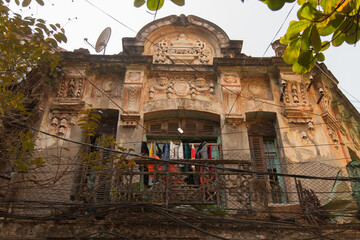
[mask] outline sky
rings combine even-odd
[[[297,4],[292,10],[294,3],[285,5],[280,11],[273,12],[264,4],[257,0],[245,0],[245,4],[240,0],[185,0],[185,6],[180,7],[174,4],[169,0],[165,0],[165,5],[155,14],[148,11],[145,5],[139,8],[133,6],[134,0],[45,0],[45,6],[40,6],[33,0],[30,7],[21,9],[21,13],[25,16],[31,15],[38,18],[42,18],[49,23],[59,23],[64,27],[68,42],[59,46],[70,51],[80,48],[87,48],[93,54],[99,54],[83,40],[87,38],[89,43],[95,45],[99,34],[108,26],[112,30],[110,39],[106,49],[106,55],[119,54],[122,50],[122,37],[134,37],[141,28],[151,21],[170,15],[195,15],[214,23],[224,30],[232,40],[243,40],[243,46],[242,53],[255,57],[268,57],[276,55],[269,45],[273,39],[278,39],[284,35],[291,20],[297,20],[296,13],[298,8]],[[360,78],[357,71],[360,67],[359,59],[360,53],[360,44],[353,47],[345,44],[340,47],[332,47],[325,52],[326,59],[325,64],[339,82],[339,87],[355,107],[360,111]],[[17,7],[12,4],[11,9],[18,12]],[[288,15],[288,19],[284,21]]]

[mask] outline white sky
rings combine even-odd
[[[104,28],[111,27],[112,34],[106,50],[106,54],[117,54],[122,51],[122,37],[134,37],[141,28],[154,19],[154,15],[148,13],[145,5],[137,9],[133,5],[134,0],[46,0],[44,7],[38,6],[34,0],[30,7],[22,10],[23,14],[45,19],[49,23],[60,23],[65,29],[68,43],[60,46],[70,51],[79,48],[88,48],[93,55],[97,53],[83,41],[86,37],[90,43],[95,44],[97,38]],[[257,0],[245,0],[245,4],[238,0],[185,0],[185,6],[181,7],[174,4],[169,0],[165,0],[164,6],[158,11],[156,19],[171,15],[194,15],[203,18],[216,24],[225,31],[231,40],[243,40],[243,53],[250,56],[261,57],[276,34],[293,4],[287,4],[281,11],[273,12],[264,4]],[[333,47],[325,52],[326,59],[325,63],[329,69],[339,81],[339,86],[355,107],[360,111],[360,78],[357,71],[360,67],[358,62],[360,54],[359,44],[355,47],[344,44],[340,47]],[[276,39],[284,35],[290,20],[296,20],[296,7],[295,7]],[[274,52],[270,46],[265,56],[274,56]],[[95,5],[114,18],[113,19],[91,5],[87,1]],[[129,28],[125,27],[118,22],[125,24]]]

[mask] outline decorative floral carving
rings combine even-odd
[[[165,93],[167,98],[171,98],[175,95],[180,97],[191,96],[191,98],[195,98],[200,95],[205,96],[207,95],[211,97],[215,96],[215,87],[214,83],[210,82],[204,78],[194,78],[194,76],[174,76],[170,79],[167,77],[162,76],[155,79],[157,80],[150,82],[153,84],[149,84],[148,93],[149,91],[149,99],[152,100],[156,97],[154,96]]]
[[[174,90],[177,95],[182,96],[186,96],[188,93],[190,89],[190,87],[188,83],[184,81],[179,81],[174,84]]]
[[[211,51],[205,42],[198,39],[190,39],[184,34],[179,34],[176,39],[164,38],[154,46],[152,50],[153,58],[153,62],[157,64],[212,64],[212,59],[213,57]]]
[[[237,83],[239,79],[240,78],[236,75],[230,74],[225,74],[224,79],[224,81],[227,83],[231,83],[229,84],[233,83]]]

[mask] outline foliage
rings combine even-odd
[[[33,141],[33,133],[24,126],[18,123],[20,122],[31,125],[36,119],[36,114],[30,114],[31,110],[37,105],[38,101],[34,101],[32,94],[39,89],[40,85],[49,83],[49,76],[56,77],[58,63],[61,59],[58,55],[54,54],[54,50],[59,43],[67,41],[63,28],[58,24],[47,24],[45,20],[41,19],[37,19],[29,16],[24,17],[19,14],[14,12],[9,8],[8,4],[12,2],[22,7],[27,7],[33,1],[29,0],[18,1],[20,0],[0,0],[0,99],[0,121],[2,125],[0,132],[2,138],[0,141],[0,156],[2,169],[9,170],[13,165],[17,171],[25,172],[43,166],[45,163],[44,157],[35,156],[35,145]],[[44,2],[41,0],[36,0],[37,4],[43,6]],[[16,161],[11,161],[10,155]]]
[[[136,7],[140,7],[146,3],[149,10],[154,11],[158,10],[163,6],[164,2],[164,0],[134,0],[134,6]],[[171,0],[173,3],[179,6],[183,6],[185,4],[185,0]]]
[[[37,19],[29,16],[23,18],[20,14],[12,12],[3,0],[0,0],[0,49],[1,53],[0,58],[0,115],[4,114],[4,110],[8,112],[13,110],[24,111],[26,110],[23,104],[23,94],[13,90],[21,81],[26,81],[30,73],[34,68],[41,69],[43,81],[49,74],[57,74],[54,70],[60,59],[59,55],[53,54],[55,49],[59,43],[67,41],[63,28],[58,24],[51,24],[47,25],[45,20],[41,19]],[[21,5],[26,8],[31,2],[31,0],[24,0]],[[44,5],[43,0],[36,0],[37,4]],[[20,5],[19,0],[15,0],[16,5]],[[8,4],[10,0],[5,0]]]
[[[324,61],[325,59],[323,52],[330,47],[330,43],[334,46],[340,46],[345,42],[349,44],[354,44],[360,40],[360,34],[358,33],[359,25],[360,0],[296,0],[301,7],[297,13],[298,21],[291,21],[285,35],[280,40],[281,43],[287,45],[283,58],[286,63],[293,65],[293,71],[300,73],[304,73],[310,71],[315,65],[317,61]],[[294,0],[261,0],[272,10],[278,10],[282,8],[286,2],[294,2]]]
[[[298,21],[292,21],[289,26],[285,35],[281,38],[280,42],[287,46],[283,56],[285,62],[292,65],[293,71],[300,73],[305,73],[311,70],[315,65],[317,61],[325,61],[325,56],[323,52],[329,48],[331,44],[334,46],[340,46],[345,42],[349,44],[354,44],[359,41],[360,37],[358,33],[360,14],[360,0],[297,0],[297,4],[301,6],[297,13]],[[134,7],[140,7],[146,3],[149,10],[155,11],[161,8],[164,4],[164,0],[134,0]],[[276,11],[281,9],[287,3],[292,3],[296,0],[258,0],[268,5],[271,10]],[[181,7],[185,4],[185,0],[170,0]]]
[[[91,202],[96,194],[106,182],[110,180],[113,175],[122,171],[136,166],[135,159],[129,159],[127,153],[134,152],[134,149],[126,149],[117,144],[116,139],[112,136],[103,136],[99,134],[99,128],[101,127],[102,119],[102,112],[96,109],[92,109],[90,104],[90,108],[80,112],[83,116],[78,121],[78,125],[83,129],[84,141],[88,142],[95,137],[95,145],[98,147],[84,147],[80,154],[83,169],[86,169],[88,177],[83,183],[79,183],[82,185],[79,195],[80,198],[87,202]],[[100,180],[99,182],[95,183],[95,173]],[[119,151],[110,151],[114,149]]]

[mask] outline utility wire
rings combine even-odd
[[[354,177],[347,177],[349,178],[341,177],[321,177],[305,175],[288,174],[272,172],[258,171],[222,167],[205,164],[192,163],[190,164],[200,166],[207,167],[217,169],[230,171],[242,173],[248,173],[275,176],[294,177],[308,179],[336,180],[343,181],[360,181],[360,178]],[[21,124],[25,126],[34,131],[66,141],[77,144],[98,149],[107,151],[126,155],[142,159],[147,159],[160,162],[172,164],[188,164],[188,162],[177,161],[171,160],[159,159],[148,157],[133,153],[116,150],[95,145],[87,143],[77,141],[65,138],[45,132],[35,128],[25,123],[18,121]],[[7,111],[4,113],[8,115]]]
[[[132,32],[137,33],[137,32],[129,27],[125,24],[115,18],[100,8],[91,3],[87,0],[84,0],[87,2],[97,9],[113,19],[117,22],[124,26],[132,31]],[[237,96],[235,101],[233,105],[234,105],[239,96],[244,98],[253,100],[254,99],[248,97],[240,96],[241,92],[244,88],[244,86],[241,90],[239,94],[228,88],[224,86],[216,81],[215,83],[220,86],[220,87],[225,89],[229,92]],[[295,2],[293,6],[290,10],[279,29],[274,38],[275,39],[277,35],[280,31],[287,19],[291,13],[295,6]],[[194,66],[190,65],[182,60],[183,59],[179,59],[175,56],[174,56],[176,59],[180,61],[187,66],[194,70],[194,71],[203,74],[197,70]],[[148,41],[157,48],[162,50],[162,47],[159,46],[155,43],[149,39],[143,36],[139,37],[143,38]],[[256,100],[265,104],[272,105],[280,107],[282,107],[281,105],[267,102],[262,100]],[[306,112],[313,115],[322,116],[321,114],[317,114],[313,112],[304,111]],[[264,57],[261,57],[257,64],[257,67],[263,58]],[[271,43],[270,43],[263,56],[265,55]],[[171,54],[167,54],[167,57],[172,56]],[[233,108],[232,106],[231,109]]]

